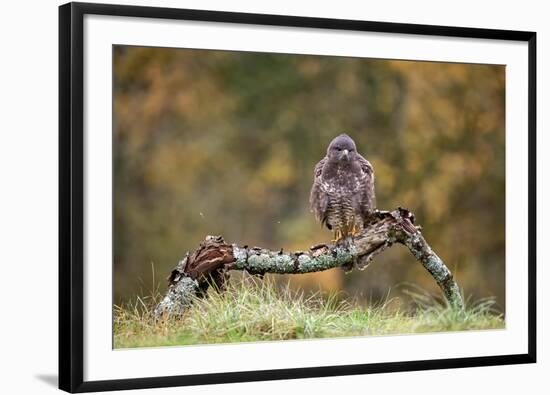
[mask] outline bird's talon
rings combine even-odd
[[[334,243],[338,243],[341,239],[342,241],[343,236],[341,232],[342,231],[336,231],[334,234],[334,239],[331,241]]]

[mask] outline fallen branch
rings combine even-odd
[[[435,254],[422,235],[419,227],[414,226],[414,215],[405,209],[399,208],[393,211],[377,211],[363,231],[351,239],[335,244],[321,244],[311,247],[309,251],[286,252],[282,250],[274,251],[258,247],[238,246],[234,244],[227,244],[221,236],[208,236],[195,252],[186,255],[178,264],[169,277],[169,288],[165,297],[156,307],[154,312],[156,316],[167,314],[181,314],[191,305],[194,297],[203,295],[210,285],[215,285],[218,290],[223,290],[230,270],[243,270],[249,273],[262,276],[266,273],[295,274],[314,272],[340,267],[350,269],[354,266],[360,269],[365,268],[375,256],[396,243],[404,244],[430,273],[442,290],[451,307],[463,309],[463,302],[459,288],[450,271],[439,257]]]

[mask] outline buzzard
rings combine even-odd
[[[354,235],[361,231],[375,209],[374,176],[373,166],[357,152],[355,143],[347,134],[341,134],[332,140],[328,147],[326,156],[315,166],[314,175],[314,180],[310,195],[310,205],[317,219],[330,230],[334,232],[336,242]]]

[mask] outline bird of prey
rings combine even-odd
[[[310,195],[310,206],[317,219],[330,230],[334,232],[335,243],[348,238],[360,232],[375,209],[374,172],[371,163],[358,153],[354,141],[346,134],[341,134],[332,140],[328,147],[326,155],[315,167],[313,184]]]

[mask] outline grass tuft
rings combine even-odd
[[[253,278],[246,278],[238,282],[231,282],[223,295],[210,289],[208,298],[196,299],[194,305],[181,317],[156,320],[151,315],[152,309],[160,299],[158,292],[146,298],[137,298],[132,303],[114,307],[114,348],[123,348],[260,341],[265,340],[280,340],[382,335],[471,330],[494,329],[505,328],[504,317],[496,310],[494,301],[490,299],[473,302],[467,301],[465,311],[459,311],[449,308],[443,301],[421,292],[409,292],[415,303],[414,311],[402,311],[391,298],[381,303],[364,307],[355,302],[342,300],[338,294],[324,296],[318,293],[306,295],[302,292],[293,291],[287,286],[281,290],[272,279],[257,280]]]

